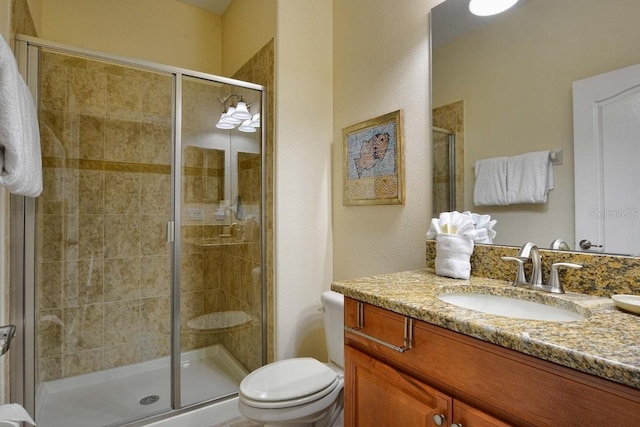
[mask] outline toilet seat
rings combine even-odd
[[[295,358],[277,362],[261,367],[247,376],[240,384],[240,399],[248,405],[258,408],[283,408],[301,405],[317,400],[331,393],[340,383],[340,378],[337,372],[326,365],[312,358]]]

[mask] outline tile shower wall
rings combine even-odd
[[[37,261],[36,284],[38,381],[51,380],[129,364],[169,354],[170,310],[170,249],[165,237],[165,226],[170,214],[171,182],[170,178],[172,87],[172,77],[44,51],[41,57],[40,118],[44,175],[44,189],[37,206]]]
[[[267,323],[267,362],[273,362],[275,358],[274,344],[275,340],[275,319],[274,296],[275,289],[274,274],[274,188],[274,159],[275,147],[274,130],[275,126],[274,113],[275,109],[274,102],[275,85],[274,50],[274,40],[272,39],[233,75],[233,78],[263,85],[266,89],[266,114],[263,113],[266,130],[265,153],[265,159],[264,163],[266,179],[265,187],[266,195],[266,206],[264,206],[266,219],[266,252],[265,256],[266,261]]]

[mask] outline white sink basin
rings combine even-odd
[[[535,320],[552,321],[574,321],[583,320],[587,317],[570,310],[549,305],[542,303],[501,296],[475,293],[449,293],[438,296],[439,300],[461,307],[490,314],[514,318]]]

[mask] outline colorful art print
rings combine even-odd
[[[402,111],[399,110],[343,129],[344,159],[344,190],[343,201],[344,205],[404,204],[402,130]]]

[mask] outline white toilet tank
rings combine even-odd
[[[324,310],[324,323],[327,348],[330,361],[344,369],[344,295],[333,291],[326,291],[322,293],[321,298]]]

